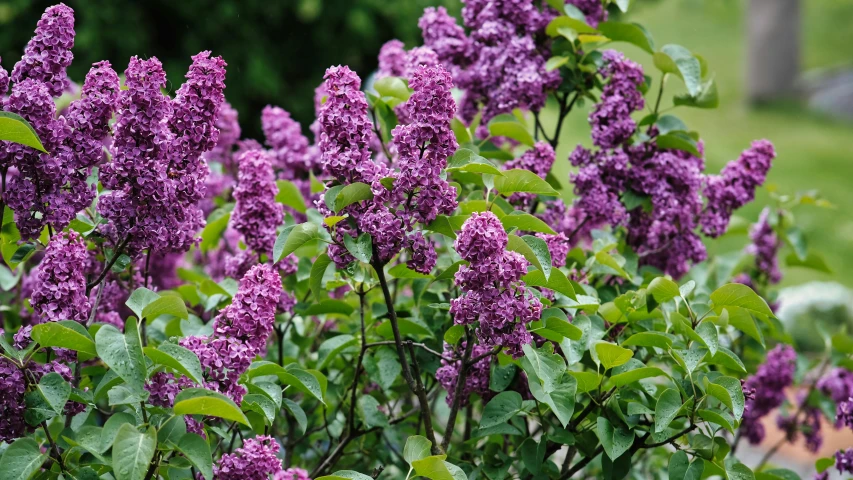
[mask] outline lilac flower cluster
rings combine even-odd
[[[239,171],[238,184],[233,193],[236,204],[230,220],[232,227],[243,235],[246,245],[258,254],[271,255],[276,236],[276,228],[283,223],[283,212],[282,205],[275,200],[278,190],[275,179],[270,157],[266,152],[259,150],[253,150],[245,153],[239,158]]]
[[[493,394],[489,388],[491,356],[486,356],[467,368],[465,383],[459,403],[462,407],[469,403],[471,395],[475,393],[481,397],[484,402],[491,398]],[[466,348],[466,342],[462,342],[458,350],[448,344],[444,344],[444,356],[441,361],[441,366],[436,372],[436,379],[447,392],[446,401],[448,405],[452,405],[454,401],[454,395],[462,364],[460,351],[464,352]],[[482,345],[474,345],[471,354],[471,358],[478,358],[490,352],[492,348]],[[458,359],[453,361],[445,360],[454,357]]]
[[[836,403],[836,427],[839,428],[845,424],[853,429],[853,391],[853,373],[846,369],[841,367],[837,367],[818,380],[816,385],[818,389]]]
[[[846,450],[838,450],[835,455],[836,458],[835,465],[837,469],[840,473],[848,473],[853,474],[853,448],[849,448]]]
[[[236,169],[234,154],[235,147],[240,139],[241,133],[241,128],[239,124],[239,116],[238,111],[231,106],[227,101],[222,103],[216,120],[214,126],[219,131],[219,135],[217,143],[210,151],[205,154],[205,158],[209,161],[220,163],[225,169],[231,172]]]
[[[559,70],[545,71],[547,57],[535,40],[553,16],[553,10],[546,8],[540,12],[532,0],[501,2],[490,0],[467,0],[462,10],[463,22],[471,31],[468,37],[443,8],[426,10],[419,23],[426,45],[434,51],[442,65],[448,66],[465,94],[462,102],[461,115],[469,122],[482,104],[484,124],[498,114],[511,112],[515,107],[536,111],[543,107],[548,91],[556,88],[560,82]]]
[[[798,395],[798,401],[802,410],[802,419],[796,415],[792,416],[787,416],[780,413],[777,417],[776,421],[779,429],[786,433],[786,440],[793,444],[797,439],[801,430],[804,434],[806,447],[810,452],[815,453],[819,450],[823,443],[822,426],[822,416],[821,409],[802,404],[808,400],[805,395]]]
[[[0,97],[4,97],[8,91],[9,83],[9,76],[7,71],[0,65]],[[0,56],[0,62],[2,59]]]
[[[319,152],[311,146],[309,140],[302,134],[301,125],[291,117],[290,113],[281,108],[268,105],[263,109],[261,120],[266,142],[273,160],[274,167],[278,172],[279,177],[288,180],[302,180],[306,187],[309,173],[320,174]],[[303,195],[309,192],[303,191]]]
[[[741,428],[746,438],[753,444],[760,444],[765,435],[764,427],[761,422],[761,418],[780,406],[785,401],[785,391],[793,382],[796,365],[796,353],[793,348],[787,345],[780,344],[768,353],[765,363],[760,366],[755,374],[749,377],[744,384],[745,390],[755,391],[754,398],[746,402]]]
[[[755,265],[759,275],[764,277],[769,283],[773,284],[778,283],[781,279],[782,275],[778,265],[777,254],[781,246],[781,242],[776,234],[774,229],[768,220],[772,212],[766,208],[762,212],[758,221],[752,228],[750,232],[750,238],[752,242],[747,248],[747,252],[755,256]]]
[[[569,0],[565,3],[571,4],[578,8],[584,15],[588,24],[593,27],[597,27],[599,23],[607,20],[608,16],[608,12],[604,7],[602,2],[598,0]]]
[[[506,348],[507,353],[518,359],[522,354],[522,346],[531,342],[533,338],[526,328],[527,324],[541,317],[542,304],[528,292],[521,278],[527,271],[528,262],[517,252],[506,251],[508,237],[497,217],[490,212],[473,214],[464,224],[455,244],[456,251],[470,265],[462,265],[455,276],[456,285],[465,293],[461,296],[452,300],[450,312],[456,324],[471,324],[478,322],[477,334],[481,345],[489,348],[499,346]]]
[[[836,425],[843,425],[853,429],[853,397],[848,397],[848,399],[837,404],[836,417]]]
[[[549,172],[550,172],[555,160],[555,153],[553,147],[547,142],[540,141],[535,144],[534,147],[526,151],[519,157],[504,163],[504,170],[517,169],[522,169],[530,171],[545,179]],[[535,199],[537,195],[530,193],[514,193],[509,199],[510,203],[521,207],[525,209],[529,207]]]
[[[24,396],[26,389],[26,383],[23,372],[10,360],[4,357],[0,357],[0,441],[9,443],[23,435],[27,427],[24,418],[25,407]]]
[[[589,122],[592,127],[592,136],[593,144],[604,149],[612,149],[622,145],[632,137],[637,125],[631,117],[632,113],[642,109],[645,103],[643,96],[639,89],[644,82],[643,70],[641,66],[628,59],[620,52],[608,50],[602,54],[604,65],[599,72],[607,82],[604,86],[599,100],[589,117]]]
[[[47,9],[39,21],[34,35],[26,46],[24,56],[16,64],[12,72],[12,81],[19,83],[29,78],[45,85],[50,96],[59,97],[70,85],[70,81],[67,76],[66,70],[73,60],[73,54],[71,50],[74,44],[74,11],[64,4],[58,4]]]
[[[85,270],[89,257],[84,240],[75,232],[71,231],[66,233],[60,233],[54,236],[49,243],[43,260],[39,267],[35,285],[30,301],[36,316],[41,322],[67,320],[86,321],[91,308],[87,295]]]
[[[433,67],[439,65],[439,58],[435,51],[428,47],[415,47],[408,51],[405,50],[404,45],[401,41],[395,39],[387,42],[381,47],[378,59],[379,64],[378,77],[395,76],[410,79],[416,70],[422,66]]]
[[[210,52],[202,52],[194,57],[185,82],[179,89],[173,102],[161,92],[167,78],[161,64],[155,57],[145,61],[133,56],[125,73],[127,90],[121,92],[112,150],[113,160],[100,169],[100,181],[111,191],[101,196],[98,212],[111,221],[106,233],[118,244],[122,238],[130,238],[126,250],[133,255],[147,248],[162,251],[184,251],[195,242],[195,235],[204,223],[203,214],[197,204],[204,196],[204,186],[209,168],[201,155],[216,146],[218,135],[215,125],[219,109],[223,102],[225,64],[220,57],[210,57]]]
[[[229,396],[239,404],[245,392],[245,388],[238,384],[239,377],[246,371],[254,358],[263,352],[274,325],[276,308],[282,293],[282,287],[279,275],[267,264],[253,266],[240,281],[237,293],[232,300],[231,304],[222,310],[214,320],[213,333],[210,337],[188,336],[180,341],[181,345],[197,354],[201,362],[208,384],[204,387],[211,388]],[[156,385],[148,385],[161,396],[169,394]]]
[[[307,471],[303,469],[295,467],[293,467],[284,470],[274,475],[273,480],[311,480]]]
[[[246,439],[242,447],[236,449],[234,453],[223,455],[214,467],[214,478],[218,480],[268,480],[271,474],[274,479],[283,478],[281,462],[276,455],[281,448],[271,436],[258,436],[258,437]]]

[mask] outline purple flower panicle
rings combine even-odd
[[[744,390],[754,391],[754,397],[747,401],[741,426],[745,436],[753,444],[760,444],[766,434],[761,419],[773,410],[779,407],[785,400],[785,390],[793,383],[796,366],[796,353],[793,348],[787,345],[780,344],[768,353],[765,363],[760,366],[754,375],[748,377],[744,384]]]
[[[56,234],[51,240],[39,268],[35,287],[31,297],[31,303],[35,313],[41,321],[74,320],[82,323],[87,320],[90,310],[86,289],[85,267],[88,261],[88,253],[83,239],[74,231]]]
[[[44,13],[38,23],[34,35],[26,46],[24,56],[16,64],[12,72],[12,81],[18,83],[30,78],[44,84],[52,97],[59,97],[70,85],[70,81],[67,76],[66,70],[73,60],[73,54],[71,50],[74,44],[75,31],[74,26],[74,11],[63,3],[48,8]]]
[[[274,200],[278,192],[270,157],[266,152],[259,150],[252,150],[244,153],[239,159],[239,168],[238,185],[235,189],[233,194],[236,200],[236,204],[230,220],[233,228],[242,234],[247,246],[259,254],[271,255],[276,236],[276,228],[283,223],[283,210],[282,205]]]
[[[279,478],[282,472],[281,462],[276,455],[281,448],[275,439],[269,436],[258,436],[258,437],[246,439],[242,447],[236,449],[233,453],[223,455],[214,467],[214,478],[218,480],[268,480],[272,474],[274,479]]]

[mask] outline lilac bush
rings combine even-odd
[[[419,21],[424,45],[387,41],[378,53],[378,72],[356,72],[346,65],[329,66],[314,94],[316,121],[303,127],[284,106],[268,105],[257,120],[242,117],[226,100],[226,60],[206,50],[189,59],[185,82],[172,91],[157,57],[131,57],[121,78],[108,62],[95,63],[76,92],[66,72],[73,59],[74,11],[63,4],[48,8],[10,74],[0,66],[0,141],[4,329],[0,331],[0,478],[330,480],[384,478],[476,479],[659,478],[793,478],[797,474],[774,466],[774,453],[787,442],[818,452],[829,429],[853,429],[853,339],[843,331],[827,332],[825,352],[798,352],[775,314],[781,281],[789,266],[821,268],[819,253],[809,250],[792,210],[819,203],[813,193],[759,195],[777,154],[770,140],[756,140],[718,173],[706,169],[703,138],[676,115],[685,108],[714,109],[717,87],[705,61],[681,45],[656,47],[649,32],[622,19],[629,2],[465,0],[458,20],[442,7],[427,7]],[[817,478],[853,472],[853,450],[843,449],[816,461]],[[563,128],[568,115],[585,116],[591,136],[583,145],[565,145]],[[654,56],[655,72],[619,49],[627,42]],[[725,255],[709,243],[725,235],[735,245],[738,231],[746,243]],[[243,138],[241,123],[260,122],[264,139]],[[743,443],[760,444],[768,453],[758,461],[743,455]],[[552,168],[559,161],[573,165],[569,177],[557,178]],[[768,197],[757,219],[740,209]],[[63,94],[74,99],[58,111],[56,99]]]

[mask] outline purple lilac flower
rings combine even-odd
[[[506,251],[508,237],[497,217],[490,212],[473,214],[464,224],[455,244],[456,251],[470,265],[463,265],[455,275],[456,284],[463,291],[463,295],[452,300],[450,312],[456,324],[471,324],[478,322],[477,334],[481,345],[492,347],[497,345],[507,348],[507,352],[517,358],[522,355],[522,345],[531,343],[532,337],[525,325],[541,317],[542,304],[526,290],[525,285],[520,279],[527,271],[528,262],[518,253]]]
[[[850,397],[846,400],[838,403],[836,413],[836,425],[843,425],[853,429],[853,397]]]
[[[760,444],[766,434],[760,419],[780,406],[785,401],[785,391],[793,382],[796,365],[796,353],[793,348],[787,345],[780,344],[768,353],[765,363],[760,366],[754,375],[749,376],[744,385],[745,389],[755,390],[754,398],[746,403],[741,429],[748,440],[753,444]]]
[[[765,140],[753,141],[750,149],[744,151],[737,160],[729,162],[723,169],[719,175],[708,176],[703,193],[707,199],[707,204],[701,218],[703,232],[710,237],[717,237],[725,233],[733,211],[752,201],[755,195],[756,188],[764,184],[767,174],[776,155],[772,142]]]
[[[411,254],[410,258],[407,262],[408,268],[424,274],[429,274],[435,266],[437,260],[437,256],[434,244],[430,241],[420,232],[416,232],[407,237],[408,247]]]
[[[644,100],[639,88],[645,82],[642,67],[634,62],[624,57],[623,53],[612,50],[606,50],[603,54],[604,66],[600,69],[600,73],[607,82],[603,88],[599,102],[589,116],[589,122],[592,127],[592,143],[601,148],[610,149],[624,144],[634,133],[637,125],[631,117],[632,113],[643,108]]]
[[[753,242],[746,248],[747,252],[755,256],[755,262],[756,268],[760,275],[765,275],[768,282],[772,284],[778,283],[781,279],[782,275],[778,265],[777,254],[781,246],[781,242],[770,224],[769,219],[771,212],[767,207],[762,212],[758,221],[752,228],[750,232],[750,238]]]
[[[75,320],[79,322],[86,322],[91,307],[87,298],[85,268],[88,258],[86,246],[81,237],[76,232],[58,233],[51,239],[39,269],[35,287],[31,299],[31,304],[36,315],[43,321]]]
[[[593,27],[597,27],[599,23],[607,20],[608,13],[600,0],[567,0],[567,3],[576,6],[584,15],[588,24]]]
[[[458,145],[449,123],[455,115],[456,107],[450,91],[453,85],[449,74],[440,66],[430,67],[420,66],[412,76],[410,86],[414,91],[405,104],[411,120],[408,125],[399,125],[392,130],[393,143],[398,153],[399,176],[395,181],[393,195],[401,204],[405,198],[404,216],[411,221],[426,223],[433,221],[440,214],[449,214],[457,207],[456,192],[441,176],[441,172],[446,166],[447,158],[454,153]]]
[[[627,222],[627,212],[620,200],[621,192],[626,188],[629,159],[623,150],[607,151],[599,151],[593,154],[579,145],[569,157],[570,162],[579,169],[569,177],[573,183],[576,199],[571,209],[583,224],[585,228],[576,234],[580,237],[586,237],[589,231],[604,224],[616,226]]]
[[[821,392],[828,396],[837,404],[844,401],[848,398],[853,396],[853,372],[841,367],[837,367],[819,379],[816,385]]]
[[[246,245],[252,250],[261,254],[271,255],[276,236],[276,228],[283,223],[283,212],[282,205],[275,200],[278,191],[269,155],[265,152],[257,150],[245,152],[239,159],[239,171],[238,184],[233,193],[236,203],[231,219],[231,226],[243,235]]]
[[[448,14],[446,7],[427,7],[419,20],[418,24],[422,32],[425,45],[429,46],[437,55],[439,60],[445,67],[450,68],[454,65],[461,65],[467,63],[467,58],[470,41],[466,36],[463,28],[456,23],[456,19]]]
[[[149,285],[155,290],[168,290],[173,289],[182,284],[182,280],[178,276],[177,268],[186,268],[184,253],[178,252],[168,252],[164,253],[152,253],[148,263]],[[144,270],[146,260],[143,258],[139,260],[139,267]]]
[[[238,111],[231,106],[226,100],[221,106],[214,126],[219,130],[219,137],[215,146],[208,152],[205,155],[208,161],[218,162],[227,170],[233,172],[236,168],[236,163],[233,155],[235,147],[240,139],[241,131]]]
[[[272,480],[311,480],[307,471],[296,467],[292,467],[275,474]]]
[[[16,84],[28,79],[33,79],[45,85],[50,95],[54,97],[60,96],[70,85],[66,70],[73,60],[73,54],[71,50],[74,44],[74,11],[63,3],[48,8],[39,21],[34,35],[26,46],[24,55],[14,67],[11,77]]]
[[[464,406],[468,404],[472,394],[478,394],[484,402],[491,398],[493,394],[489,388],[491,356],[486,356],[469,367],[466,374],[465,384],[462,390],[462,396],[459,401],[460,405]],[[444,344],[444,356],[441,361],[441,366],[436,372],[436,379],[447,392],[446,401],[448,405],[452,405],[454,401],[454,395],[456,384],[460,374],[462,352],[466,350],[466,342],[462,342],[457,350],[449,344]],[[482,345],[474,345],[471,354],[471,358],[477,358],[490,352],[492,348]],[[449,361],[444,358],[458,358],[458,360]]]
[[[253,266],[240,281],[237,293],[228,307],[224,308],[213,321],[213,334],[209,337],[187,337],[179,341],[181,345],[197,354],[209,383],[205,387],[214,389],[230,397],[239,403],[245,393],[245,388],[238,384],[239,378],[248,368],[254,358],[263,352],[274,324],[276,308],[281,298],[282,290],[280,277],[269,265],[264,264]]]
[[[309,141],[302,133],[301,126],[298,122],[292,119],[289,112],[281,108],[268,105],[263,111],[261,120],[267,146],[269,146],[275,169],[277,170],[280,178],[291,180],[308,178],[309,172],[319,173],[318,160],[309,147]]]
[[[214,467],[214,478],[218,480],[268,480],[271,474],[275,479],[280,477],[282,470],[281,462],[276,455],[280,448],[277,442],[271,436],[257,436],[259,437],[246,439],[242,447],[236,449],[233,454],[224,454]]]
[[[567,255],[570,249],[569,239],[562,232],[555,235],[537,233],[536,236],[544,240],[547,245],[551,256],[552,266],[557,268],[565,266]]]
[[[26,407],[24,400],[24,395],[26,391],[26,383],[23,372],[10,360],[4,357],[0,357],[0,442],[10,443],[14,440],[24,435],[27,427],[23,417]]]
[[[384,44],[380,49],[378,60],[379,65],[378,74],[380,77],[387,76],[395,76],[400,77],[405,76],[406,62],[407,53],[402,41],[396,39],[392,39]]]
[[[9,83],[9,76],[7,71],[0,65],[0,97],[4,97],[8,91]],[[2,59],[0,56],[0,62]]]
[[[836,458],[835,465],[838,471],[843,474],[848,473],[853,474],[853,448],[850,448],[846,450],[838,450],[835,455]]]
[[[169,408],[173,406],[175,397],[179,393],[181,389],[180,385],[176,382],[173,374],[165,372],[157,372],[151,376],[150,380],[146,383],[145,388],[150,394],[148,401],[151,405]]]

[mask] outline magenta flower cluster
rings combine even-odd
[[[517,252],[507,251],[508,237],[497,217],[491,212],[473,213],[464,223],[454,245],[457,253],[470,264],[461,266],[455,276],[455,284],[464,292],[461,296],[452,300],[450,311],[455,324],[477,324],[477,334],[480,345],[488,347],[500,346],[515,358],[522,356],[522,346],[531,343],[533,337],[526,329],[527,324],[541,318],[542,304],[528,292],[521,277],[527,273],[528,261]]]
[[[744,384],[744,390],[754,392],[753,397],[747,400],[740,430],[751,444],[759,444],[764,439],[765,431],[761,419],[782,404],[786,398],[785,390],[793,383],[796,366],[796,353],[793,348],[787,345],[781,344],[775,347],[768,353],[765,361],[758,369],[755,374],[748,377]]]
[[[88,318],[91,307],[87,296],[85,270],[89,257],[85,242],[75,231],[55,235],[49,243],[42,261],[38,268],[35,285],[30,300],[35,315],[39,322],[70,320],[85,322]]]
[[[755,256],[755,266],[758,274],[769,283],[773,284],[777,283],[781,280],[782,275],[778,265],[777,254],[781,246],[781,242],[769,221],[771,213],[770,209],[764,209],[761,214],[758,221],[752,228],[749,235],[752,242],[746,249],[747,253],[751,254]]]
[[[276,455],[279,451],[280,447],[273,437],[267,436],[258,436],[258,437],[246,439],[242,447],[236,449],[234,453],[223,455],[214,467],[214,477],[218,480],[269,480],[271,475],[276,479],[283,478],[281,462]]]
[[[127,90],[121,91],[112,149],[113,159],[100,169],[100,181],[110,191],[101,196],[98,207],[101,214],[111,221],[107,233],[117,245],[128,238],[127,249],[132,255],[146,249],[161,251],[185,251],[196,241],[195,236],[204,223],[203,214],[197,203],[203,198],[208,169],[202,155],[216,145],[218,134],[215,124],[220,106],[224,101],[225,62],[219,57],[211,58],[208,51],[195,56],[185,81],[173,101],[161,93],[167,78],[157,58],[145,60],[133,57],[125,73]]]
[[[20,83],[27,79],[32,79],[45,85],[50,96],[58,98],[70,85],[70,81],[67,76],[66,69],[72,63],[73,57],[71,50],[74,44],[75,33],[74,26],[74,11],[64,4],[58,4],[47,9],[39,21],[34,35],[26,46],[24,55],[14,67],[11,78],[13,82]]]
[[[283,207],[275,198],[278,192],[270,156],[267,152],[260,150],[246,151],[238,160],[239,166],[238,184],[233,193],[236,203],[231,218],[231,227],[241,233],[248,248],[258,254],[271,255],[276,236],[276,228],[283,223]]]

